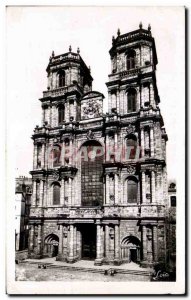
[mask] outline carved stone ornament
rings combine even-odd
[[[127,166],[127,170],[128,174],[135,174],[136,170],[136,168],[135,167],[130,165],[131,166]]]
[[[59,179],[59,172],[55,170],[55,172],[54,170],[52,174],[53,180],[58,181]]]
[[[83,117],[86,119],[89,118],[93,118],[101,116],[101,104],[95,100],[90,101],[86,102],[82,108],[83,113]]]
[[[129,134],[134,133],[135,129],[135,128],[136,127],[131,124],[130,123],[126,129],[127,134]]]
[[[87,135],[87,139],[89,140],[94,138],[94,132],[93,134],[92,130],[88,130]]]

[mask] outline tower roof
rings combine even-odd
[[[116,39],[113,35],[112,42],[112,47],[109,52],[111,56],[115,55],[118,50],[122,47],[128,44],[141,41],[142,40],[148,41],[152,43],[154,57],[155,63],[156,65],[158,62],[156,50],[154,37],[153,39],[152,35],[151,30],[150,24],[148,27],[148,30],[142,28],[142,23],[139,27],[139,29],[129,32],[125,34],[120,34],[120,30],[118,29],[117,35]]]
[[[78,50],[76,51],[79,53],[72,52],[70,51],[66,53],[58,55],[51,55],[49,63],[46,70],[48,73],[50,69],[55,66],[58,68],[60,67],[61,68],[63,67],[63,63],[72,62],[79,64],[86,74],[88,74],[92,81],[93,79],[90,73],[90,69],[89,69],[80,55]]]

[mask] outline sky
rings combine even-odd
[[[158,58],[157,73],[156,71],[158,89],[161,101],[160,106],[169,140],[167,144],[167,164],[168,178],[176,179],[178,172],[177,164],[184,160],[184,112],[185,108],[184,47],[184,8],[178,7],[77,7],[21,7],[8,7],[7,12],[6,51],[6,89],[7,111],[7,153],[11,155],[11,160],[16,176],[20,175],[29,176],[29,171],[32,170],[33,146],[31,137],[35,126],[41,124],[41,103],[37,100],[42,97],[42,91],[47,90],[47,81],[46,68],[53,49],[56,55],[67,52],[71,44],[73,53],[80,47],[80,54],[87,65],[91,67],[91,73],[94,79],[93,84],[93,90],[99,91],[105,95],[104,109],[107,107],[107,89],[105,83],[111,70],[109,53],[112,43],[112,35],[116,37],[118,28],[120,28],[121,34],[138,29],[141,21],[145,30],[151,23],[151,30],[155,41]]]

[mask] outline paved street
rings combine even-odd
[[[75,268],[71,269],[58,268],[68,266],[70,265],[62,262],[58,262],[53,259],[44,259],[42,260],[28,260],[28,262],[16,264],[16,280],[19,281],[102,281],[106,282],[111,281],[148,281],[148,276],[135,276],[130,274],[126,274],[118,273],[113,276],[108,275],[104,275],[103,273],[87,271],[77,270]],[[82,261],[71,265],[73,267],[83,268],[88,268],[100,270],[100,269],[105,270],[118,268],[122,269],[122,266],[117,267],[111,266],[100,266],[98,267],[94,266],[92,261]],[[46,263],[53,264],[57,268],[38,269],[38,263]],[[143,270],[138,265],[134,264],[129,264],[129,270],[139,271]],[[127,266],[123,264],[123,269],[127,268]]]

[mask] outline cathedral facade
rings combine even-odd
[[[67,53],[60,55],[51,55],[47,69],[48,86],[40,100],[42,108],[42,121],[41,126],[36,126],[32,138],[34,142],[33,171],[31,171],[33,183],[33,193],[30,214],[29,258],[55,257],[59,260],[71,263],[83,259],[92,259],[96,265],[107,264],[119,264],[132,261],[146,267],[158,262],[166,262],[166,209],[168,205],[168,193],[166,163],[166,145],[167,137],[159,106],[160,101],[156,81],[156,74],[157,56],[154,39],[149,25],[147,30],[140,24],[139,29],[122,35],[118,29],[117,37],[112,38],[112,46],[109,52],[111,60],[111,72],[107,81],[108,97],[108,112],[104,114],[103,109],[104,94],[92,90],[92,78],[90,70],[81,57],[79,48],[75,54],[70,47]]]

